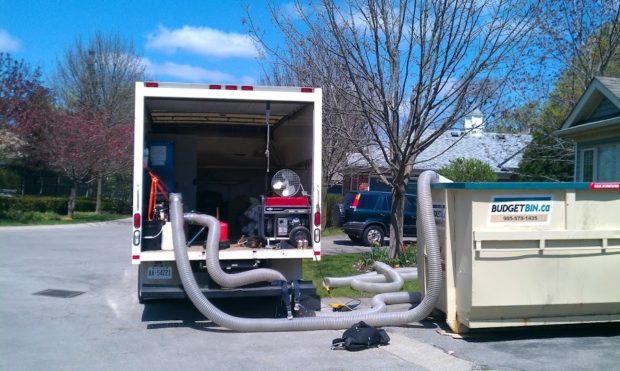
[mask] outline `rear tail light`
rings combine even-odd
[[[314,213],[314,225],[318,227],[319,226],[321,225],[321,218],[319,210]]]
[[[139,213],[135,213],[133,216],[133,225],[135,229],[140,228],[141,224],[141,214]]]
[[[351,205],[351,208],[356,209],[358,205],[361,194],[358,193],[355,197]]]
[[[141,235],[139,230],[135,230],[133,234],[133,245],[135,246],[139,246],[141,242]]]

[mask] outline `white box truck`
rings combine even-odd
[[[137,82],[135,89],[135,130],[134,139],[132,263],[139,266],[138,296],[141,302],[152,299],[184,298],[185,294],[176,270],[167,205],[167,194],[173,192],[182,194],[185,211],[195,211],[216,216],[222,223],[221,234],[230,242],[222,241],[219,256],[223,268],[230,272],[266,267],[278,270],[290,281],[302,279],[302,259],[320,259],[321,249],[320,215],[321,207],[321,155],[322,91],[317,88],[305,88],[149,82]],[[205,268],[205,231],[186,225],[187,248],[195,275],[205,295],[214,298],[243,297],[277,297],[281,291],[279,287],[267,285],[238,288],[231,290],[218,287],[210,278]],[[310,282],[302,282],[302,290],[311,297],[316,294]]]

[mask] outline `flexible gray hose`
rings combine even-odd
[[[372,267],[380,274],[384,275],[386,282],[380,283],[368,282],[358,278],[354,278],[351,283],[352,288],[359,291],[376,292],[393,292],[401,290],[404,284],[403,278],[393,269],[387,264],[380,262],[375,262]]]
[[[316,312],[316,317],[345,316],[355,314],[363,314],[365,315],[384,312],[387,311],[389,305],[410,303],[408,304],[417,305],[421,300],[421,294],[417,292],[393,292],[389,293],[384,293],[376,295],[371,299],[371,307],[367,309],[356,309],[355,311],[335,312]]]
[[[357,279],[366,282],[383,283],[387,282],[385,276],[376,272],[370,272],[352,276],[340,277],[328,277],[324,278],[324,284],[331,288],[351,286],[352,280]],[[418,277],[417,268],[413,267],[404,267],[402,268],[393,268],[400,276],[405,281],[409,281],[416,280]],[[375,292],[374,290],[369,292]]]
[[[206,268],[211,278],[220,286],[226,288],[234,288],[259,282],[287,281],[285,276],[278,271],[272,269],[260,268],[234,274],[230,274],[223,271],[220,265],[219,259],[219,246],[220,228],[219,221],[214,217],[206,214],[186,213],[184,216],[184,220],[189,223],[207,227],[209,229],[206,244],[208,246],[217,246],[218,248],[206,248]]]
[[[432,207],[430,184],[437,180],[437,173],[428,171],[421,174],[418,181],[418,194],[419,206],[418,210],[426,241],[427,257],[426,267],[428,268],[426,294],[419,305],[407,311],[374,313],[369,314],[353,312],[349,315],[334,317],[324,317],[296,318],[292,320],[282,319],[256,319],[236,317],[223,312],[214,306],[204,295],[197,284],[191,268],[185,243],[185,234],[183,228],[182,205],[182,199],[180,194],[170,194],[170,212],[173,234],[173,243],[177,267],[185,292],[196,307],[204,316],[220,326],[239,331],[261,332],[266,331],[303,331],[329,329],[346,329],[360,321],[364,321],[371,326],[379,327],[400,325],[421,320],[427,316],[434,308],[439,296],[441,287],[440,254]],[[218,242],[213,239],[208,239],[207,250],[212,249],[219,250]],[[210,232],[220,228],[212,228]]]

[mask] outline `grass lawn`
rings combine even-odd
[[[353,275],[364,273],[357,271],[354,267],[355,263],[362,259],[362,254],[343,254],[332,256],[323,256],[321,261],[313,261],[305,260],[303,263],[303,275],[305,280],[312,280],[317,289],[318,295],[322,297],[345,297],[349,298],[370,297],[375,296],[376,293],[363,292],[355,290],[349,287],[333,288],[328,292],[323,285],[323,277],[337,277]],[[407,281],[404,286],[403,291],[419,291],[419,287],[417,281]]]
[[[74,212],[74,216],[73,219],[67,219],[63,216],[55,213],[48,212],[44,213],[40,212],[31,212],[27,215],[23,215],[19,220],[9,219],[0,219],[0,226],[13,226],[36,225],[74,224],[81,223],[97,222],[121,219],[130,217],[129,215],[113,214],[104,213],[100,214],[96,214],[93,212]]]
[[[337,235],[344,234],[344,233],[341,228],[337,227],[327,227],[322,230],[321,233],[322,236],[332,236]]]

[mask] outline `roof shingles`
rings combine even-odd
[[[478,135],[467,135],[453,136],[451,132],[447,132],[442,135],[425,150],[419,157],[416,162],[416,169],[438,169],[448,164],[449,162],[458,158],[476,158],[490,165],[495,172],[500,172],[517,169],[522,156],[522,151],[531,140],[531,135],[523,134],[502,134],[485,132]]]
[[[418,171],[430,169],[436,170],[448,164],[458,158],[476,158],[490,165],[496,173],[509,172],[518,169],[523,151],[531,140],[531,135],[525,134],[503,134],[484,132],[476,135],[466,134],[461,131],[449,131],[444,133],[427,148],[416,160],[415,169]],[[348,167],[353,168],[362,168],[367,167],[367,162],[358,155],[354,154],[348,158]],[[381,158],[380,152],[375,150],[376,158]],[[384,161],[378,160],[379,163],[385,165]]]
[[[605,87],[617,97],[620,98],[620,78],[606,77],[599,76],[597,77],[596,77]]]

